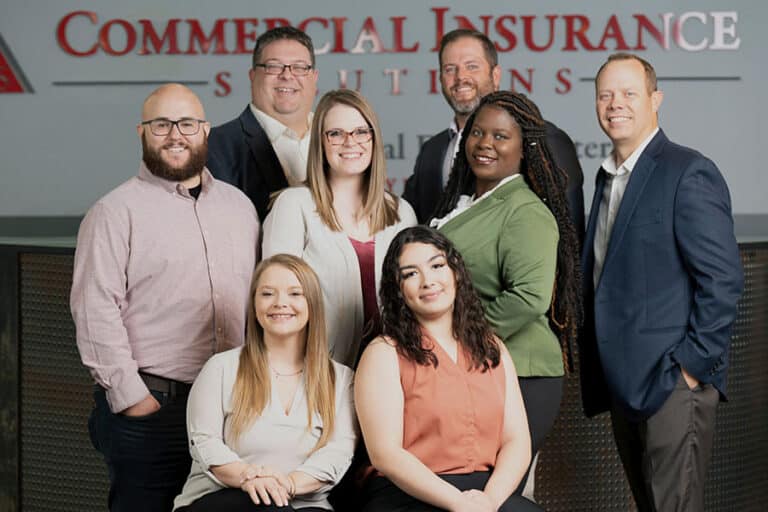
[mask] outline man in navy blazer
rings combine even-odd
[[[238,187],[253,201],[262,224],[267,214],[270,195],[290,185],[297,185],[305,180],[312,106],[317,90],[317,74],[312,40],[302,31],[292,27],[278,27],[264,33],[257,39],[252,58],[252,67],[249,73],[252,101],[238,117],[211,130],[208,141],[208,167],[214,176]]]
[[[459,142],[460,132],[463,128],[466,120],[479,103],[481,97],[499,89],[501,73],[495,46],[482,32],[468,29],[456,29],[445,34],[441,40],[439,54],[440,78],[443,95],[454,111],[454,120],[449,128],[432,137],[423,144],[417,157],[413,173],[406,182],[403,196],[413,207],[419,221],[424,224],[434,211],[448,177]],[[550,146],[556,164],[568,174],[567,198],[572,217],[580,242],[583,238],[584,226],[583,175],[573,142],[567,134],[552,123],[547,122],[547,142]]]
[[[703,511],[704,483],[712,449],[717,402],[725,397],[730,335],[744,281],[734,232],[728,187],[714,163],[694,150],[672,143],[659,128],[657,112],[663,98],[652,66],[634,54],[613,54],[596,74],[596,107],[599,123],[615,147],[597,174],[595,193],[589,217],[582,260],[585,290],[585,335],[580,338],[580,353],[583,403],[587,416],[610,410],[618,451],[640,511]]]

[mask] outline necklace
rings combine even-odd
[[[278,372],[271,364],[270,367],[276,378],[294,377],[303,373],[304,369],[303,367],[298,370],[294,372],[284,373]]]

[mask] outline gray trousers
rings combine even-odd
[[[704,508],[704,488],[707,470],[711,457],[714,436],[716,407],[719,401],[719,392],[711,385],[700,385],[691,391],[681,375],[675,388],[659,411],[649,418],[640,422],[631,422],[616,408],[611,410],[613,431],[619,454],[634,497],[640,512],[664,512],[683,511],[702,512]]]

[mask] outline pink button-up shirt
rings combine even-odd
[[[142,163],[138,175],[101,198],[87,213],[79,230],[74,266],[71,306],[81,358],[98,384],[104,387],[112,411],[117,412],[141,401],[149,392],[138,374],[138,370],[178,381],[192,382],[202,366],[212,354],[243,344],[248,288],[255,263],[260,228],[255,209],[246,196],[234,187],[213,178],[206,168],[203,172],[201,193],[196,201],[181,184],[156,177]]]

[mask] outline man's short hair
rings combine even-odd
[[[495,45],[486,35],[478,31],[472,29],[458,28],[447,33],[441,38],[439,49],[439,63],[442,68],[442,55],[444,50],[447,45],[452,43],[461,38],[472,38],[480,42],[484,50],[486,59],[492,69],[498,64],[498,57]]]
[[[625,52],[618,52],[609,56],[599,69],[595,77],[595,86],[597,86],[597,81],[601,73],[608,64],[615,61],[634,60],[638,62],[642,65],[645,72],[646,84],[648,95],[658,90],[656,71],[649,62],[637,55]]]
[[[283,40],[292,40],[296,41],[305,47],[309,52],[311,60],[311,64],[314,69],[315,63],[315,56],[313,44],[311,38],[304,32],[294,27],[288,26],[280,26],[267,31],[258,37],[252,55],[252,68],[261,63],[261,55],[264,49],[270,44],[276,41]]]

